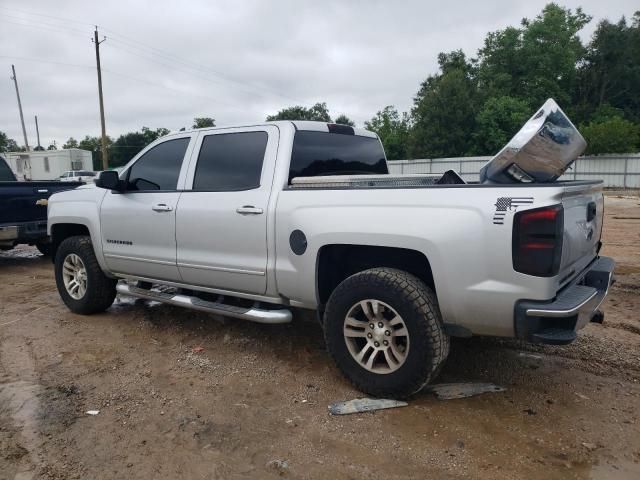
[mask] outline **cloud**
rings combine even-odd
[[[408,110],[421,81],[437,70],[437,53],[460,48],[474,56],[487,32],[519,23],[522,17],[534,17],[546,3],[541,1],[517,2],[502,0],[492,2],[372,1],[195,1],[71,1],[60,2],[5,0],[0,7],[0,63],[7,73],[6,80],[0,83],[0,130],[23,143],[13,83],[8,79],[12,62],[16,66],[30,144],[35,145],[34,115],[38,115],[42,144],[46,147],[53,139],[61,144],[70,136],[96,135],[100,132],[94,47],[90,40],[96,23],[107,39],[101,46],[107,131],[112,137],[144,126],[177,129],[190,126],[195,116],[215,116],[218,125],[254,123],[286,106],[326,101],[333,115],[346,114],[361,125],[385,105],[393,104],[402,110]],[[608,16],[613,20],[634,14],[635,1],[614,0],[604,3],[595,0],[571,1],[562,3],[572,9],[580,5],[597,20]],[[595,21],[582,34],[588,38],[594,27]]]

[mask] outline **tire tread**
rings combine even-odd
[[[99,265],[89,236],[71,236],[62,241],[56,253],[55,266],[56,284],[61,297],[69,309],[75,313],[89,315],[102,312],[111,306],[116,296],[116,285],[117,281],[106,276]],[[81,258],[87,271],[88,280],[87,291],[84,297],[79,300],[73,299],[66,291],[62,277],[62,266],[65,256],[70,253],[77,253]]]
[[[340,369],[358,389],[375,396],[391,396],[397,398],[405,398],[416,393],[438,375],[449,353],[449,337],[444,330],[436,296],[424,282],[415,276],[402,270],[384,267],[365,270],[345,279],[334,291],[329,299],[325,313],[325,338],[330,354]],[[344,338],[333,338],[328,322],[344,322],[339,312],[334,311],[344,297],[349,295],[353,288],[364,287],[377,289],[390,290],[410,306],[417,319],[417,335],[427,340],[427,349],[422,367],[411,375],[411,380],[400,387],[390,389],[377,382],[373,382],[363,376],[353,375],[341,365],[335,342],[344,342]]]

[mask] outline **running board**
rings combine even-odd
[[[286,309],[273,309],[273,310],[253,308],[245,308],[226,304],[218,302],[212,302],[191,296],[155,291],[131,286],[125,283],[118,283],[116,289],[118,293],[130,296],[188,308],[215,314],[242,319],[254,322],[266,324],[277,324],[290,323],[292,320],[292,314],[290,310]]]

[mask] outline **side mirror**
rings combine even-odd
[[[124,183],[119,178],[118,172],[114,171],[103,171],[95,181],[97,187],[111,190],[116,191],[124,191]]]

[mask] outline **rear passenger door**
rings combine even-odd
[[[179,201],[176,220],[177,259],[179,271],[185,283],[213,288],[256,294],[263,294],[266,290],[267,242],[268,208],[279,136],[277,127],[272,126],[204,131],[200,133],[186,181],[186,188]]]

